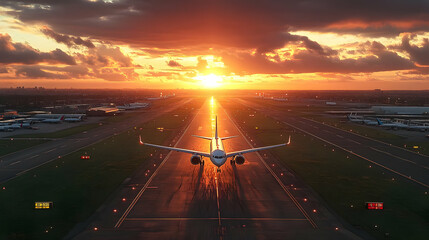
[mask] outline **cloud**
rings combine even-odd
[[[166,62],[169,67],[179,68],[183,68],[183,65],[178,62],[174,60],[170,60]]]
[[[73,57],[59,49],[54,50],[50,52],[41,52],[33,48],[27,44],[17,43],[12,42],[11,37],[7,34],[0,34],[0,64],[32,64],[43,63],[60,64],[75,65],[76,63]]]
[[[424,0],[397,1],[381,0],[350,0],[346,1],[330,0],[310,0],[304,1],[286,0],[282,1],[224,0],[210,1],[188,0],[179,1],[173,0],[149,0],[135,1],[131,0],[109,1],[67,0],[61,1],[43,0],[2,0],[0,5],[12,9],[8,13],[27,23],[45,23],[57,33],[103,40],[143,47],[171,48],[200,47],[232,47],[244,49],[258,49],[263,52],[283,45],[293,37],[286,32],[301,30],[325,32],[347,32],[359,34],[376,34],[380,36],[391,36],[406,31],[429,31],[429,2]],[[317,49],[316,43],[300,38],[308,48]]]
[[[222,54],[222,60],[230,72],[243,75],[252,74],[301,73],[323,72],[340,73],[357,73],[386,71],[399,70],[414,69],[415,65],[411,61],[400,56],[396,53],[388,50],[380,43],[377,42],[367,43],[367,56],[355,58],[349,58],[343,59],[335,55],[324,55],[308,50],[298,51],[289,59],[281,61],[271,61],[265,54],[234,53],[236,54],[226,53]]]
[[[65,79],[70,78],[66,75],[62,74],[53,73],[43,70],[41,66],[18,66],[15,73],[17,77],[35,79],[35,78],[52,79]]]
[[[41,29],[42,34],[43,33],[47,36],[53,39],[59,43],[63,43],[69,47],[76,47],[77,45],[84,46],[88,48],[93,48],[96,46],[89,40],[84,40],[80,37],[75,37],[63,34],[59,34],[50,29],[46,27]]]
[[[401,45],[400,45],[399,49],[404,51],[408,53],[410,57],[410,59],[420,65],[429,65],[429,42],[428,38],[423,38],[423,42],[421,47],[414,45],[410,44],[410,39],[413,37],[408,34],[407,34],[403,36]]]

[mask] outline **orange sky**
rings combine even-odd
[[[425,1],[408,1],[389,3],[385,1],[348,1],[341,4],[331,0],[321,1],[311,0],[304,3],[297,1],[225,1],[198,1],[194,0],[178,1],[85,0],[43,1],[30,0],[20,1],[4,0],[0,4],[0,87],[39,86],[50,88],[193,88],[264,89],[395,89],[429,89],[429,3]]]

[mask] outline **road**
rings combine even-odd
[[[0,184],[22,174],[29,170],[56,159],[60,156],[63,156],[109,137],[127,130],[138,124],[154,119],[159,116],[175,109],[190,101],[192,99],[182,99],[173,104],[166,106],[153,108],[143,112],[136,117],[117,123],[112,123],[81,133],[69,137],[57,139],[29,148],[0,157]]]
[[[279,110],[267,107],[252,101],[241,99],[237,99],[238,102],[250,107],[290,126],[304,132],[343,150],[359,157],[371,164],[377,165],[401,177],[403,177],[414,183],[429,189],[429,157],[421,154],[416,153],[388,144],[349,132],[302,117],[293,116]]]
[[[89,221],[78,226],[67,238],[81,239],[360,239],[348,230],[313,196],[311,190],[301,183],[289,172],[274,163],[265,161],[263,153],[250,153],[246,155],[246,164],[231,166],[228,161],[222,168],[221,174],[216,172],[216,167],[206,158],[204,166],[191,166],[189,153],[168,152],[161,160],[156,157],[151,160],[154,167],[145,166],[124,182],[120,188],[97,212]],[[224,141],[225,150],[233,151],[252,147],[223,108],[217,102],[208,100],[196,114],[194,119],[176,142],[175,146],[209,152],[209,141],[190,136],[192,135],[212,136],[213,132],[215,115],[218,116],[219,133],[221,137],[235,135],[240,137]],[[84,224],[83,231],[77,233]]]

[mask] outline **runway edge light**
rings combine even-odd
[[[384,203],[382,202],[366,202],[366,204],[365,204],[367,209],[370,210],[383,210],[384,208]]]

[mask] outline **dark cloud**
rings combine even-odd
[[[35,78],[52,79],[65,79],[69,78],[67,75],[63,74],[53,73],[43,70],[41,66],[20,66],[16,69],[15,73],[17,77],[35,79]]]
[[[402,39],[402,43],[399,48],[400,49],[408,53],[410,57],[410,59],[420,65],[429,65],[429,40],[426,38],[423,39],[423,42],[421,47],[411,44],[410,43],[411,36],[407,34],[408,35],[404,35]]]
[[[69,47],[74,47],[77,45],[84,46],[88,48],[93,48],[96,46],[89,40],[84,40],[80,37],[75,37],[63,34],[59,34],[50,29],[45,27],[46,28],[41,29],[41,32],[45,34],[47,36],[53,39],[59,43],[63,43]]]
[[[178,68],[183,68],[183,65],[178,62],[174,60],[170,60],[166,62],[168,66]]]
[[[5,34],[0,34],[0,64],[14,64],[18,63],[23,64],[51,63],[58,64],[63,64],[72,65],[76,64],[74,58],[66,53],[59,49],[54,50],[50,52],[41,52],[33,48],[27,44],[18,43],[14,43],[9,35]]]
[[[300,73],[323,72],[348,73],[374,72],[399,70],[414,69],[415,65],[411,61],[400,56],[396,53],[388,50],[380,43],[374,42],[369,44],[367,52],[370,56],[361,57],[354,59],[350,58],[346,59],[342,59],[335,55],[329,56],[310,51],[299,51],[291,57],[291,59],[276,62],[270,60],[266,55],[260,54],[256,54],[252,55],[247,53],[234,54],[226,53],[222,54],[222,60],[229,70],[238,74],[264,74],[287,73]]]
[[[172,0],[149,0],[135,1],[131,0],[111,1],[64,0],[60,1],[48,0],[3,0],[0,5],[13,9],[10,13],[26,23],[42,22],[48,25],[57,33],[125,43],[140,47],[178,48],[204,46],[211,47],[224,46],[248,49],[253,48],[263,52],[280,47],[290,41],[301,41],[310,49],[321,51],[317,43],[286,33],[292,30],[302,30],[375,34],[382,36],[390,36],[399,32],[416,30],[429,31],[429,1],[423,0],[398,1],[384,0],[309,0],[305,1],[285,0],[273,0],[269,1],[257,0],[223,0],[211,1],[189,0],[180,1]]]
[[[0,67],[0,74],[10,73],[9,72],[10,70],[8,68],[4,67]]]

